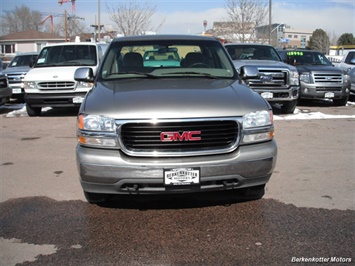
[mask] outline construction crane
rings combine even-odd
[[[41,25],[48,19],[50,19],[51,27],[51,33],[54,34],[54,29],[53,20],[53,16],[51,15],[46,16],[39,24],[40,25]]]
[[[50,19],[51,27],[51,33],[54,34],[54,29],[53,18],[56,17],[63,17],[64,19],[64,25],[65,39],[66,43],[68,39],[67,30],[67,26],[68,20],[75,19],[85,20],[84,18],[76,16],[77,15],[69,15],[67,11],[65,9],[64,14],[51,14],[46,16],[38,25],[43,25],[46,20]],[[47,14],[41,13],[42,15],[46,15]]]
[[[77,0],[58,0],[58,4],[61,5],[64,3],[71,2],[72,4],[72,10],[74,13],[75,9],[75,1]]]

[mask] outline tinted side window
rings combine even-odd
[[[350,64],[352,64],[350,61],[354,59],[355,59],[355,52],[349,52],[348,56],[346,58],[345,63]]]

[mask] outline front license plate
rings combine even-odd
[[[12,89],[12,93],[15,94],[20,94],[22,92],[21,89]]]
[[[82,103],[84,99],[83,97],[74,97],[73,99],[73,103]]]
[[[177,186],[186,185],[195,185],[200,183],[200,169],[199,167],[195,167],[193,168],[182,168],[164,169],[164,183],[166,186],[170,186],[179,185]]]
[[[325,93],[325,98],[334,98],[334,93],[332,92],[329,92]]]
[[[265,92],[261,93],[261,96],[266,99],[270,99],[273,98],[273,93],[269,92]]]

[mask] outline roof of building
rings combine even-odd
[[[54,35],[50,33],[41,32],[34,30],[27,30],[25,31],[12,33],[7,35],[0,36],[0,41],[17,41],[40,40],[63,40],[66,39],[57,35]]]

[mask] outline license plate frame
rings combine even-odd
[[[179,186],[187,186],[200,185],[201,172],[201,168],[199,167],[182,167],[178,168],[167,168],[163,169],[164,181],[164,185],[168,187]]]
[[[264,99],[272,99],[273,97],[273,93],[271,92],[262,92],[261,95]]]
[[[84,97],[83,97],[77,96],[79,97],[74,97],[72,101],[74,102],[72,103],[80,103],[80,104],[84,101]]]
[[[22,89],[20,88],[13,88],[12,90],[12,94],[21,94],[22,93]]]
[[[334,92],[326,92],[324,96],[325,98],[329,99],[330,98],[334,98],[335,94],[334,96]]]

